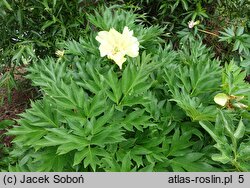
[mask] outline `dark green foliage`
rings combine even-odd
[[[71,1],[61,0],[39,0],[35,1],[25,0],[5,0],[0,2],[0,16],[1,20],[0,25],[0,73],[4,73],[7,68],[14,68],[20,65],[34,63],[39,58],[43,58],[47,56],[55,56],[55,51],[59,48],[58,43],[59,43],[65,40],[69,40],[73,39],[78,40],[80,36],[84,36],[89,30],[88,22],[86,19],[86,12],[90,12],[97,4],[102,4],[104,1],[93,2],[82,0],[84,1],[79,1],[75,0]]]
[[[240,54],[241,53],[244,54],[248,56],[250,55],[250,50],[249,52],[250,46],[250,35],[245,33],[244,32],[244,27],[238,27],[237,29],[233,27],[225,29],[225,32],[221,32],[222,36],[220,37],[220,41],[226,41],[229,43],[234,43],[232,51],[234,51],[238,50]]]
[[[9,155],[9,154],[12,149],[9,145],[7,148],[8,143],[9,144],[6,140],[6,135],[4,134],[6,131],[6,129],[15,124],[15,121],[11,120],[2,120],[4,121],[0,121],[0,168],[2,172],[3,170],[8,168],[10,164],[14,163],[15,161],[12,156]]]

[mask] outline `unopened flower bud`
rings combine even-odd
[[[60,58],[64,56],[64,50],[58,50],[54,53]]]
[[[190,29],[194,27],[194,26],[199,24],[201,22],[199,20],[194,22],[193,20],[192,20],[188,22],[188,26]]]

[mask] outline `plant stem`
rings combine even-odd
[[[199,29],[197,30],[200,31],[214,36],[218,37],[220,36],[216,34],[205,30]]]

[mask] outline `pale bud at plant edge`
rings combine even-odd
[[[225,106],[228,102],[230,98],[229,96],[223,93],[218,93],[214,98],[214,102],[219,105],[221,106]]]

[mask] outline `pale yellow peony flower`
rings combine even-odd
[[[122,69],[122,65],[126,60],[125,55],[127,55],[131,57],[135,57],[138,56],[139,52],[139,43],[136,37],[133,36],[133,31],[129,31],[128,27],[125,27],[122,34],[117,31],[113,28],[112,28],[108,31],[102,31],[97,34],[96,39],[100,44],[99,48],[101,57],[107,56],[110,59],[114,60],[117,65],[118,65],[120,69]]]

